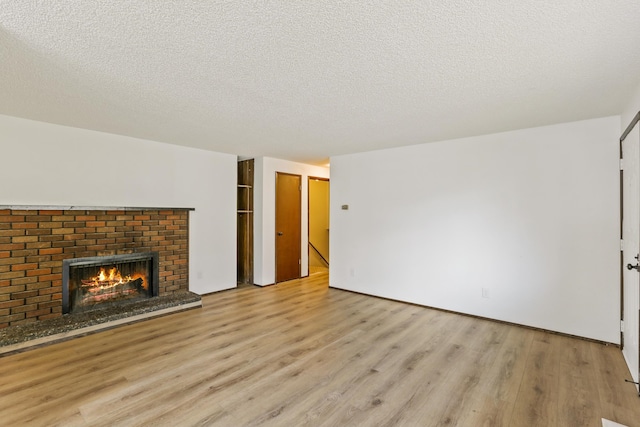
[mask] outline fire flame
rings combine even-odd
[[[142,287],[146,290],[148,286],[145,274],[136,273],[129,275],[122,276],[119,270],[115,267],[109,268],[108,271],[103,267],[101,267],[98,275],[89,279],[89,281],[82,281],[86,284],[90,284],[86,282],[94,282],[90,285],[103,289],[109,287],[113,287],[133,281],[142,278]]]
[[[98,276],[91,278],[94,282],[109,282],[113,284],[120,284],[128,282],[134,279],[128,275],[123,277],[116,267],[110,268],[108,274],[105,268],[101,267]]]

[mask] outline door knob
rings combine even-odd
[[[283,232],[278,232],[277,234],[278,236],[282,236],[283,234]]]
[[[640,271],[640,264],[633,265],[631,264],[627,264],[627,268],[628,270],[637,269],[635,270]]]

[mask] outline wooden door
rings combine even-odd
[[[634,381],[639,381],[640,365],[640,321],[639,317],[640,303],[640,295],[639,291],[640,283],[639,259],[640,245],[640,134],[639,127],[637,123],[626,136],[622,143],[623,170],[622,175],[622,230],[623,246],[622,259],[623,267],[622,310],[624,326],[622,334],[623,342],[623,354],[628,365]]]
[[[301,176],[277,172],[276,177],[276,234],[275,238],[276,244],[276,283],[299,278],[300,274],[301,246]]]

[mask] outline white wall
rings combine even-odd
[[[329,168],[315,166],[266,157],[255,158],[254,177],[254,284],[262,286],[275,283],[275,182],[276,172],[302,175],[302,183],[301,210],[302,216],[301,245],[301,277],[308,276],[308,176],[324,178],[329,178]]]
[[[181,207],[196,208],[190,215],[190,290],[200,294],[236,287],[236,188],[237,160],[236,156],[175,146],[151,141],[27,120],[0,115],[0,205],[60,205],[120,207]]]
[[[526,325],[615,343],[619,343],[619,190],[618,147],[620,117],[612,117],[428,144],[331,158],[331,257],[330,284],[334,287]],[[349,204],[349,210],[340,210],[343,204]],[[483,287],[489,298],[483,298]]]

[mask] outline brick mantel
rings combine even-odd
[[[28,206],[2,206],[0,210],[0,328],[62,316],[62,263],[64,259],[142,252],[159,252],[159,295],[188,290],[188,221],[190,208],[119,208]]]

